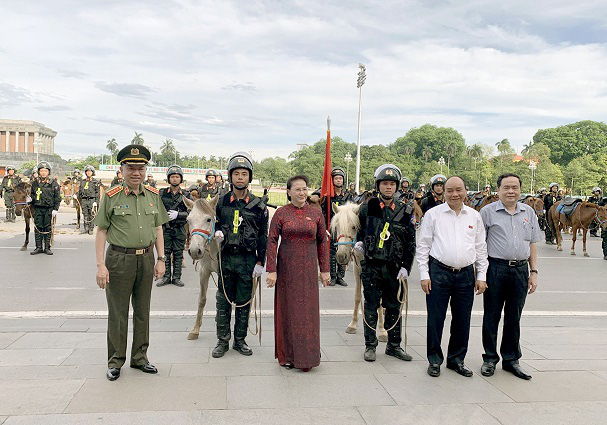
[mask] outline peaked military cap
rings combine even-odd
[[[150,161],[151,157],[151,153],[144,145],[131,144],[126,146],[119,151],[117,155],[117,160],[122,164],[146,164]]]

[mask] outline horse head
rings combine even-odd
[[[321,206],[321,202],[322,200],[320,196],[316,194],[313,194],[307,197],[307,203],[311,206],[316,208],[320,210],[322,209]]]
[[[15,208],[15,212],[16,216],[21,216],[23,210],[26,206],[26,198],[30,195],[31,191],[31,187],[30,183],[20,182],[15,188],[14,196]]]
[[[524,200],[523,202],[533,208],[538,218],[543,218],[545,215],[544,208],[544,204],[542,199],[532,196],[527,196]]]
[[[607,231],[607,207],[605,206],[600,206],[597,211],[596,214],[596,218],[599,222],[600,225],[602,229],[602,231]]]
[[[334,215],[331,221],[330,228],[332,239],[336,241],[337,249],[336,258],[339,265],[346,265],[349,263],[353,251],[353,247],[356,242],[356,236],[360,226],[358,214],[360,206],[361,205],[349,202],[344,205],[338,206],[332,203],[332,207]]]
[[[193,260],[200,260],[210,248],[213,241],[214,243],[216,216],[216,205],[220,196],[216,196],[208,201],[205,199],[191,200],[184,197],[183,200],[189,211],[187,219],[190,232],[190,244],[188,252]]]

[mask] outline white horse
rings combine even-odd
[[[216,207],[219,197],[216,196],[210,200],[200,199],[193,201],[184,197],[183,200],[189,210],[188,218],[187,219],[190,231],[190,243],[188,252],[192,259],[197,262],[197,266],[199,270],[200,291],[196,321],[194,326],[188,335],[187,339],[190,340],[198,339],[200,329],[202,322],[203,312],[207,299],[207,293],[209,278],[212,272],[218,273],[218,264],[219,242],[214,238],[216,218]]]
[[[357,332],[358,323],[359,307],[361,307],[362,291],[361,273],[362,271],[360,263],[363,259],[363,255],[359,252],[353,249],[357,233],[360,227],[360,222],[358,216],[358,212],[361,205],[353,203],[346,203],[345,205],[339,206],[332,204],[334,215],[331,221],[331,231],[333,239],[337,241],[337,248],[336,259],[338,264],[345,267],[352,261],[354,262],[355,291],[354,294],[354,309],[351,322],[346,329],[345,333],[354,334]],[[387,342],[388,336],[384,326],[384,310],[381,306],[378,310],[377,339],[382,342]],[[367,325],[363,321],[363,326]]]

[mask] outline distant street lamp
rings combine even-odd
[[[40,163],[39,162],[39,152],[41,144],[42,144],[40,136],[38,136],[35,140],[34,145],[36,149],[36,164]]]
[[[443,171],[443,166],[445,165],[445,161],[444,157],[441,156],[438,161],[438,163],[440,166],[440,172],[442,175]]]
[[[350,187],[349,186],[349,167],[350,161],[351,163],[353,159],[350,153],[349,152],[345,155],[344,160],[345,160],[347,164],[346,181],[346,188]]]
[[[535,161],[531,160],[530,159],[528,168],[531,170],[531,176],[530,193],[533,194],[533,186],[535,174],[535,170],[537,169],[537,165]]]
[[[356,164],[356,186],[355,191],[358,193],[360,190],[360,148],[361,132],[362,110],[362,86],[364,85],[366,78],[366,68],[364,64],[359,63],[359,69],[357,83],[357,88],[359,88],[359,101],[358,124],[357,149]]]

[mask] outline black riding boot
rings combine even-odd
[[[36,231],[34,233],[36,247],[34,251],[30,252],[30,255],[35,255],[40,254],[44,252],[42,245],[42,241],[43,235]]]
[[[162,278],[156,284],[157,287],[161,287],[167,285],[171,283],[171,252],[168,252],[165,250],[164,254],[166,258],[165,263],[165,272]]]
[[[244,355],[248,356],[252,355],[252,350],[248,346],[245,341],[248,329],[248,324],[250,308],[250,303],[249,305],[235,309],[235,315],[234,338],[233,349]]]
[[[364,330],[365,346],[364,360],[372,362],[376,360],[376,348],[378,344],[376,333],[376,329],[377,325],[378,317],[377,309],[372,309],[364,308],[364,319],[363,326]]]
[[[345,267],[336,262],[337,269],[336,272],[337,278],[336,282],[337,284],[345,287],[348,286],[344,279],[345,275]]]
[[[179,287],[183,287],[184,283],[181,280],[182,271],[183,257],[183,250],[177,250],[173,252],[173,271],[172,284]]]
[[[53,255],[53,253],[51,250],[51,236],[52,236],[49,232],[49,234],[44,235],[45,244],[45,248],[44,253],[48,255]]]
[[[336,254],[336,250],[333,249],[333,245],[332,244],[330,251],[330,279],[329,286],[335,286],[337,282],[338,284],[338,279],[336,271],[337,265]]]
[[[221,293],[218,292],[216,299],[217,301],[216,326],[218,342],[212,353],[212,357],[217,358],[223,357],[229,349],[229,342],[231,335],[230,323],[231,315],[231,305],[225,300],[225,296]]]
[[[411,361],[412,357],[403,350],[400,345],[402,338],[401,336],[402,332],[402,318],[398,309],[393,309],[396,311],[389,310],[391,311],[386,310],[385,321],[385,327],[388,329],[392,327],[394,328],[388,331],[388,341],[385,352],[386,354],[405,361]]]

